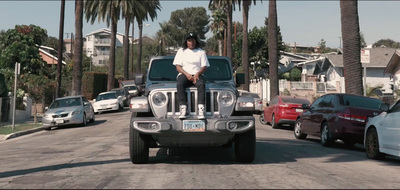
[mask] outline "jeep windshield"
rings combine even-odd
[[[149,71],[149,79],[152,81],[176,81],[176,77],[178,73],[175,66],[172,64],[174,59],[156,59],[152,61],[150,70]],[[231,71],[231,67],[228,61],[224,59],[209,59],[210,66],[204,74],[206,81],[222,81],[229,80],[232,78]]]

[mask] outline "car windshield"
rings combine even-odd
[[[64,107],[68,107],[77,106],[81,105],[81,99],[78,97],[75,98],[61,99],[53,101],[53,102],[49,107],[49,109],[59,108]]]
[[[175,81],[178,74],[176,67],[172,64],[174,59],[157,59],[152,61],[151,66],[149,72],[149,79],[153,81]],[[224,59],[209,59],[210,66],[204,74],[205,80],[212,81],[216,81],[229,80],[232,78],[231,73],[231,67],[228,61]]]
[[[310,104],[310,101],[309,101],[305,99],[296,98],[288,97],[282,97],[282,102],[286,103],[301,104]]]
[[[365,97],[358,96],[344,95],[340,100],[340,104],[346,106],[362,108],[373,109],[379,109],[380,103],[381,105],[382,101],[378,99]]]
[[[117,99],[117,94],[115,93],[107,93],[103,94],[98,95],[97,99],[96,97],[96,101],[106,100],[111,99]]]

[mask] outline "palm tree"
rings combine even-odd
[[[270,97],[273,97],[279,95],[279,91],[278,70],[278,34],[277,19],[276,0],[269,0],[269,6],[268,27],[268,48],[269,64],[269,68],[270,90]]]
[[[174,40],[172,38],[169,34],[171,30],[170,26],[171,28],[172,26],[167,22],[162,22],[164,23],[159,23],[160,27],[160,29],[157,33],[157,39],[159,43],[159,55],[164,56],[162,55],[166,55],[166,51],[165,53],[166,48],[170,46],[172,44],[174,44]]]
[[[213,23],[212,21],[211,27],[210,27],[213,32],[214,36],[218,41],[218,55],[221,56],[222,56],[222,49],[223,43],[222,45],[222,40],[224,40],[224,35],[226,28],[226,19],[227,17],[223,9],[225,7],[215,7],[215,5],[212,6],[214,7],[209,7],[212,11]]]
[[[226,41],[227,52],[226,56],[231,60],[232,60],[232,13],[235,8],[235,4],[238,3],[240,7],[240,0],[210,0],[209,5],[209,7],[214,6],[218,7],[219,6],[224,6],[227,13],[227,18],[226,22],[227,22]],[[235,65],[235,70],[237,67],[237,62]]]
[[[360,33],[359,26],[358,9],[358,5],[357,1],[340,0],[341,18],[341,22],[343,45],[343,60],[345,83],[345,89],[346,93],[354,94],[359,95],[363,95],[362,69],[361,63],[360,46]]]
[[[82,62],[83,46],[83,42],[82,38],[83,38],[82,32],[83,24],[83,11],[84,7],[83,2],[82,0],[76,0],[75,3],[75,41],[74,46],[73,67],[73,76],[72,87],[72,91],[71,95],[80,95],[82,90]]]
[[[115,72],[115,50],[116,40],[117,24],[121,12],[120,9],[120,0],[106,0],[108,1],[100,0],[86,0],[85,3],[85,14],[87,21],[91,20],[91,24],[93,24],[97,17],[99,22],[101,21],[106,21],[107,26],[110,27],[110,21],[111,23],[111,37],[110,50],[108,70],[108,78],[107,89],[108,91],[114,88]]]
[[[143,2],[144,9],[138,9],[135,13],[135,17],[137,21],[139,29],[139,39],[138,48],[139,46],[138,54],[138,58],[136,67],[136,71],[137,73],[141,73],[141,67],[142,47],[142,37],[143,25],[143,21],[148,20],[148,18],[149,16],[152,21],[157,17],[157,14],[156,9],[161,10],[161,6],[160,5],[159,0],[149,0],[145,1],[141,1]]]

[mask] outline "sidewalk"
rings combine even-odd
[[[17,137],[43,130],[42,126],[40,125],[36,128],[30,129],[9,134],[6,135],[0,134],[0,142]],[[33,125],[34,121],[34,117],[30,117],[29,119],[21,121],[22,120],[16,121],[15,120],[15,125],[19,124],[32,123]],[[5,122],[0,122],[0,127],[8,125],[12,125],[12,120]],[[37,122],[41,122],[42,118],[41,117],[37,117]]]

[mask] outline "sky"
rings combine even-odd
[[[277,0],[278,23],[285,43],[312,46],[317,46],[321,39],[325,39],[327,47],[335,48],[342,47],[341,36],[341,29],[340,4],[338,0],[324,1],[299,1]],[[58,38],[59,34],[59,28],[61,1],[51,0],[42,1],[20,0],[0,0],[0,30],[5,30],[12,29],[17,25],[28,25],[33,24],[41,27],[47,30],[49,36]],[[400,15],[397,10],[400,6],[400,1],[378,1],[364,0],[358,2],[358,9],[360,29],[368,45],[372,44],[381,39],[391,39],[400,43]],[[212,13],[207,9],[209,0],[189,1],[180,1],[160,0],[161,11],[157,11],[158,17],[153,21],[144,21],[143,35],[151,37],[155,37],[156,33],[160,28],[158,24],[169,20],[171,12],[188,7],[202,7],[206,8],[208,16]],[[263,27],[265,18],[268,17],[268,0],[257,0],[255,5],[251,6],[249,14],[249,30],[255,27]],[[75,33],[74,22],[74,0],[66,0],[65,15],[64,38],[71,38],[70,33]],[[105,22],[96,22],[93,24],[86,22],[86,18],[84,18],[83,31],[84,36],[93,31],[103,28],[108,28]],[[243,22],[242,13],[237,7],[232,16],[234,21]],[[124,33],[124,23],[122,19],[118,24],[118,33]],[[205,37],[210,37],[213,32],[208,32]],[[138,30],[135,30],[135,38],[138,38]]]

